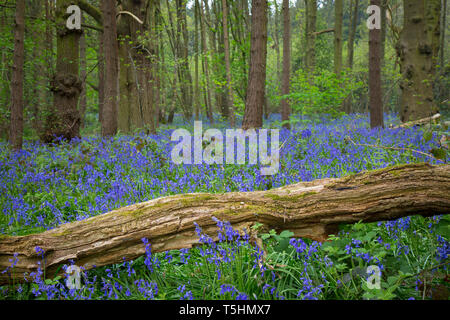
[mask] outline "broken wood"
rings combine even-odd
[[[16,283],[37,268],[37,262],[41,260],[34,249],[38,245],[45,253],[45,267],[48,278],[55,276],[60,265],[69,263],[71,259],[79,266],[87,269],[122,262],[124,258],[133,259],[146,253],[142,238],[148,238],[153,253],[174,249],[189,248],[198,243],[194,222],[207,234],[217,241],[217,227],[213,217],[223,221],[229,221],[234,228],[249,231],[251,226],[258,221],[268,229],[292,231],[296,237],[304,237],[324,241],[328,235],[336,232],[338,224],[390,220],[412,215],[431,216],[450,213],[450,165],[409,164],[371,171],[336,179],[323,179],[310,182],[304,182],[266,191],[236,192],[221,194],[200,193],[169,196],[122,208],[81,221],[71,222],[42,233],[23,236],[0,235],[0,272],[11,266],[14,253],[18,253],[18,260],[13,273]],[[10,274],[0,273],[0,285],[13,281]]]
[[[396,126],[391,126],[391,129],[406,128],[416,126],[425,125],[431,123],[435,123],[439,118],[440,120],[441,115],[439,113],[429,117],[413,121],[403,123],[403,124]]]

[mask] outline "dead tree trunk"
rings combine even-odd
[[[146,251],[141,239],[146,237],[152,245],[152,253],[191,247],[198,242],[194,222],[200,226],[204,232],[217,240],[217,227],[212,218],[228,221],[238,230],[249,230],[252,224],[258,222],[271,229],[292,231],[296,237],[305,237],[324,241],[328,235],[336,232],[338,224],[390,220],[412,215],[429,216],[448,213],[450,209],[450,165],[434,166],[427,164],[411,164],[387,168],[336,179],[324,179],[296,184],[265,191],[210,194],[203,193],[178,195],[161,198],[119,209],[81,221],[69,223],[43,233],[24,236],[0,236],[0,271],[10,266],[14,253],[18,253],[18,261],[14,269],[15,281],[23,281],[24,275],[36,269],[39,258],[35,250],[36,245],[44,250],[46,274],[51,278],[57,271],[59,266],[73,259],[77,265],[88,269],[121,262],[123,258],[134,259]],[[0,284],[11,282],[11,275],[0,273]]]

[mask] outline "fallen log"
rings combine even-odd
[[[83,266],[87,269],[122,262],[124,258],[133,259],[146,253],[141,239],[145,237],[151,244],[153,253],[174,249],[189,248],[198,243],[194,222],[198,223],[205,233],[217,240],[217,227],[213,217],[223,221],[228,221],[236,228],[249,230],[256,221],[269,229],[292,231],[296,237],[305,237],[323,241],[328,235],[336,232],[338,224],[390,220],[412,215],[430,216],[450,213],[450,165],[433,166],[428,164],[411,164],[376,170],[336,179],[325,179],[295,184],[272,190],[218,194],[201,193],[177,195],[160,198],[122,208],[81,221],[72,222],[42,233],[23,236],[0,235],[0,271],[11,265],[14,253],[18,253],[18,261],[13,272],[16,283],[37,268],[37,261],[41,260],[34,249],[38,245],[45,253],[45,265],[47,277],[55,276],[59,267],[73,259],[78,266]],[[0,273],[0,285],[11,281],[10,274]]]

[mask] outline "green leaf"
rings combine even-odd
[[[280,237],[285,238],[290,238],[295,235],[294,234],[294,233],[290,231],[286,230],[285,230],[280,233]]]

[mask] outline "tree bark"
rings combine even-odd
[[[433,85],[435,77],[435,71],[438,57],[440,36],[440,24],[441,0],[404,0],[404,26],[401,32],[399,41],[396,46],[397,54],[400,59],[400,68],[402,76],[402,80],[400,86],[402,90],[401,97],[401,111],[400,113],[402,122],[412,121],[430,116],[437,113],[437,106],[434,100]]]
[[[226,0],[222,0],[222,12],[223,30],[223,34],[225,57],[226,71],[227,85],[227,89],[228,97],[226,101],[228,105],[230,125],[231,127],[235,127],[235,118],[234,103],[232,83],[231,69],[230,54],[229,35],[228,28],[228,6]]]
[[[105,81],[104,92],[105,98],[103,107],[102,124],[101,122],[103,136],[112,136],[116,134],[118,126],[117,122],[118,102],[118,59],[116,13],[115,0],[102,0],[103,25],[104,29],[103,34],[103,38],[105,65]]]
[[[24,273],[35,271],[39,259],[34,247],[39,246],[45,253],[46,276],[55,276],[59,266],[73,259],[78,266],[88,269],[121,262],[123,258],[131,260],[145,253],[145,247],[140,239],[147,238],[152,246],[152,253],[191,247],[199,242],[194,223],[198,224],[204,232],[217,241],[217,227],[212,218],[230,222],[232,226],[242,232],[244,227],[248,232],[255,222],[263,224],[266,230],[274,229],[279,232],[283,230],[291,230],[295,237],[304,237],[324,241],[329,234],[337,234],[338,224],[390,220],[412,215],[430,216],[449,213],[450,207],[450,165],[432,166],[428,164],[412,164],[381,169],[336,179],[325,179],[300,183],[266,191],[240,192],[221,194],[190,194],[169,196],[130,206],[84,220],[65,224],[43,233],[24,236],[0,236],[0,270],[6,269],[11,263],[14,253],[18,253],[18,261],[14,269],[15,281],[23,281]],[[0,273],[0,284],[11,282],[10,273]]]
[[[282,10],[283,14],[283,65],[282,88],[282,95],[288,95],[290,91],[290,84],[291,54],[290,15],[289,4],[289,0],[283,0]],[[287,129],[290,129],[290,124],[286,121],[289,121],[290,115],[290,106],[287,98],[281,101],[281,108],[282,122],[286,122],[282,126]]]
[[[79,41],[82,30],[69,30],[66,26],[66,19],[65,21],[66,10],[71,3],[69,0],[56,0],[57,43],[57,52],[56,71],[51,83],[51,89],[53,93],[53,110],[47,118],[44,132],[41,138],[44,142],[50,142],[54,140],[55,136],[69,140],[80,136],[80,114],[78,110],[78,101],[82,88],[82,84],[79,75]]]
[[[354,69],[353,68],[354,52],[354,42],[358,20],[358,16],[359,0],[352,0],[350,8],[351,14],[351,25],[349,33],[348,46],[348,56],[347,65],[350,70]]]
[[[369,31],[369,94],[370,122],[371,128],[380,127],[384,127],[383,114],[383,107],[381,83],[381,58],[382,54],[381,33],[381,29],[373,29]],[[371,5],[381,6],[381,0],[371,0]]]
[[[351,71],[353,70],[354,52],[354,43],[356,32],[357,25],[358,21],[358,16],[359,0],[352,0],[350,3],[350,26],[348,44],[348,49],[347,66]],[[344,111],[349,115],[352,111],[352,96],[350,95],[344,100]]]
[[[188,40],[187,20],[186,13],[186,0],[176,0],[177,31],[180,36],[181,34],[180,44],[179,42],[177,46],[178,50],[178,56],[179,68],[178,68],[181,93],[182,107],[184,118],[190,122],[192,115],[192,93],[193,89],[192,82],[192,78],[189,67]]]
[[[252,0],[251,35],[250,60],[250,67],[248,79],[248,88],[245,106],[244,116],[242,125],[243,129],[256,128],[262,127],[263,115],[263,107],[265,96],[266,64],[267,50],[267,13],[268,5],[267,0]]]
[[[204,2],[199,2],[201,4],[197,3],[200,11],[200,21],[201,43],[201,48],[203,56],[203,62],[202,67],[205,78],[206,86],[206,90],[204,94],[205,105],[205,109],[210,125],[214,123],[213,111],[212,107],[211,94],[211,85],[209,73],[208,55],[208,51],[206,39],[205,25]]]
[[[87,87],[86,83],[87,73],[87,68],[86,45],[86,31],[83,32],[80,38],[80,76],[82,83],[82,87],[80,95],[79,103],[80,121],[80,126],[82,129],[85,125],[85,117],[87,106]]]
[[[316,36],[315,34],[316,30],[317,8],[317,0],[305,0],[306,10],[306,44],[305,68],[311,80],[315,70],[315,42]]]
[[[343,31],[342,33],[343,19],[343,0],[335,0],[335,13],[334,48],[334,71],[339,79],[342,69],[342,49],[343,43],[342,39]]]
[[[447,0],[442,0],[442,13],[441,34],[440,55],[440,66],[441,70],[445,70],[445,52],[446,36],[446,32],[447,24],[446,26],[447,19],[447,15],[446,17],[447,11]]]
[[[24,105],[23,97],[24,65],[24,44],[25,22],[25,0],[16,0],[14,36],[14,49],[12,70],[11,91],[11,111],[10,134],[10,145],[13,150],[19,150],[22,148],[23,136],[23,103]]]

